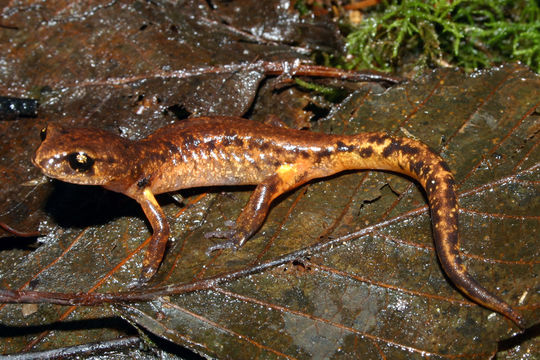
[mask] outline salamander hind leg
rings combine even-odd
[[[228,240],[210,247],[207,252],[207,255],[216,250],[228,248],[238,249],[261,227],[267,215],[273,200],[282,194],[304,183],[312,178],[306,175],[311,173],[304,170],[301,165],[293,164],[280,165],[275,174],[267,178],[258,185],[233,226],[229,230],[209,232],[204,237],[224,238]]]

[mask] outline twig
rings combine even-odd
[[[41,235],[41,233],[36,231],[34,232],[25,232],[19,231],[6,224],[7,223],[0,222],[0,228],[1,228],[7,232],[17,237],[36,237]]]

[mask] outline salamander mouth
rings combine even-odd
[[[41,169],[42,168],[38,162],[37,159],[37,152],[31,157],[31,161],[33,165]]]
[[[36,161],[37,154],[34,154],[31,159],[32,164],[36,166],[38,166],[37,159]]]

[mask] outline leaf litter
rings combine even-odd
[[[434,256],[427,208],[421,191],[406,179],[388,174],[359,172],[315,182],[282,198],[273,208],[263,228],[237,254],[227,253],[208,259],[203,252],[211,243],[201,235],[235,217],[251,192],[247,189],[224,193],[193,190],[183,194],[190,205],[175,219],[180,207],[165,197],[160,199],[173,226],[173,240],[156,282],[164,285],[194,282],[283,259],[280,266],[290,266],[295,250],[313,248],[297,257],[314,271],[302,276],[276,273],[274,266],[203,291],[118,307],[123,315],[146,329],[205,356],[228,357],[255,355],[301,358],[313,358],[314,343],[325,356],[364,354],[366,358],[415,356],[484,358],[496,351],[496,342],[512,334],[511,324],[464,299],[445,279]],[[538,263],[538,203],[520,200],[523,215],[498,218],[489,213],[494,209],[503,215],[518,193],[520,199],[538,199],[538,138],[529,132],[537,120],[538,78],[522,66],[509,65],[470,76],[443,69],[387,91],[373,85],[363,86],[336,107],[331,116],[311,124],[314,130],[339,133],[380,130],[398,133],[401,127],[443,153],[461,184],[462,242],[466,261],[475,277],[524,311],[534,324],[539,294],[534,292]],[[155,66],[140,70],[128,65],[118,75],[140,76],[140,80],[123,85],[110,84],[91,86],[83,82],[115,77],[109,70],[91,73],[75,60],[78,71],[62,75],[60,65],[35,77],[27,68],[12,65],[12,78],[3,73],[5,90],[16,96],[26,95],[25,89],[39,89],[43,100],[40,120],[0,123],[7,138],[2,142],[3,168],[19,169],[17,177],[27,180],[39,176],[28,160],[38,141],[39,128],[47,121],[124,130],[127,136],[140,137],[175,119],[167,109],[180,103],[189,114],[203,113],[213,106],[214,89],[227,90],[239,86],[246,99],[215,105],[214,110],[232,115],[245,113],[250,107],[253,119],[262,119],[270,109],[257,106],[262,101],[285,105],[291,94],[275,90],[268,83],[257,89],[250,80],[244,87],[241,76],[197,76],[182,81],[152,76],[161,72]],[[2,251],[2,287],[52,290],[61,292],[84,291],[113,292],[124,290],[139,271],[142,247],[149,232],[135,204],[116,195],[57,183],[40,187],[14,219],[36,214],[34,222],[63,220],[57,243],[31,250]],[[70,334],[43,325],[63,321],[82,321],[81,328],[70,329],[84,334],[84,340],[102,341],[120,336],[121,329],[86,330],[84,322],[110,314],[106,307],[82,308],[40,305],[38,311],[22,319],[19,306],[9,305],[1,308],[2,326],[7,330],[33,324],[40,327],[38,335],[23,332],[1,345],[3,354],[79,343]],[[67,24],[97,21],[94,13],[125,4],[113,2],[69,19],[47,23],[37,32],[58,31]],[[381,190],[389,182],[400,191],[366,204],[366,194]],[[52,193],[60,203],[72,198],[69,209],[42,211]],[[139,17],[164,16],[165,11],[135,2]],[[201,82],[226,85],[206,85],[208,100],[189,99]],[[23,189],[16,187],[2,192],[6,199],[20,199]],[[295,116],[296,112],[275,106],[271,110],[286,119]],[[50,35],[42,49],[55,49],[60,40]],[[189,68],[183,59],[176,63],[169,58],[171,70]],[[487,187],[496,193],[496,200],[486,200],[482,193]],[[239,61],[231,54],[215,61],[224,64]],[[272,44],[270,51],[285,53],[289,47]],[[33,140],[21,140],[20,133],[36,133]],[[504,189],[508,185],[522,185],[517,193]],[[137,115],[143,99],[154,99]],[[483,165],[496,152],[500,160]],[[298,98],[306,97],[305,91],[293,90]],[[22,9],[9,18],[16,23]],[[192,59],[196,67],[206,60]],[[187,13],[177,9],[173,18]],[[70,224],[74,213],[81,220]],[[168,19],[177,26],[184,21]],[[14,203],[3,201],[6,210]],[[493,116],[492,109],[505,109]],[[516,228],[524,235],[516,239]],[[25,15],[36,16],[31,9]]]

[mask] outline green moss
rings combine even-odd
[[[348,92],[343,89],[327,86],[321,85],[316,83],[310,82],[305,81],[299,78],[295,78],[294,80],[296,84],[303,88],[307,90],[313,91],[316,93],[321,95],[327,100],[334,103],[339,103],[347,96]]]
[[[310,13],[310,10],[308,6],[304,0],[299,0],[294,3],[294,8],[298,11],[301,16],[304,16]]]
[[[387,0],[377,7],[357,26],[352,28],[347,38],[347,44],[349,55],[343,63],[346,68],[370,68],[386,71],[393,71],[404,59],[413,57],[418,65],[439,65],[454,64],[462,67],[469,71],[507,61],[518,60],[528,65],[536,72],[540,72],[540,7],[536,0],[456,0],[452,1],[444,0]]]

